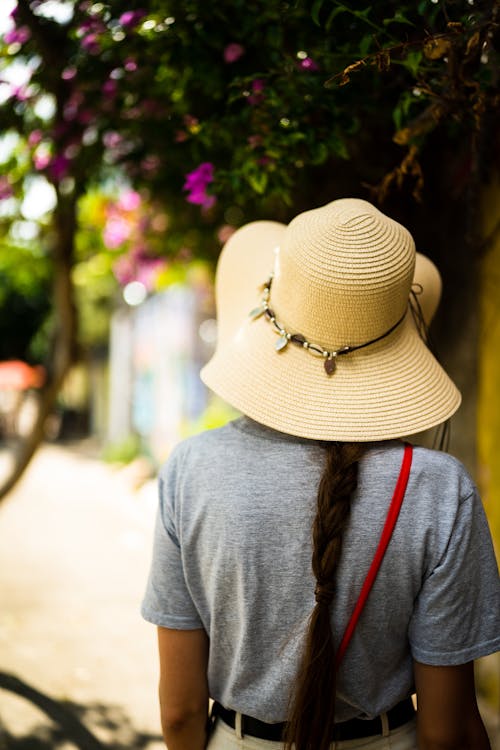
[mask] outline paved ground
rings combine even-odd
[[[158,741],[156,646],[154,628],[141,620],[138,611],[149,563],[151,535],[156,502],[154,482],[135,493],[131,491],[130,473],[113,471],[107,465],[60,447],[46,446],[38,454],[22,482],[0,511],[0,671],[12,673],[39,691],[55,699],[70,701],[82,718],[106,742],[129,748],[160,748]],[[64,747],[51,729],[52,723],[29,702],[0,689],[0,747]],[[19,744],[15,738],[36,736],[45,738],[45,744]]]
[[[130,467],[119,472],[75,450],[51,445],[40,450],[21,484],[0,509],[0,750],[74,750],[75,745],[33,703],[2,688],[2,679],[7,672],[22,680],[21,693],[35,688],[34,700],[46,701],[47,710],[67,705],[109,750],[158,750],[163,746],[158,735],[156,644],[154,628],[141,620],[138,611],[149,564],[151,538],[156,504],[156,485],[151,481],[135,493],[132,489],[134,475]],[[491,734],[498,736],[497,717],[486,713]],[[79,743],[82,750],[99,750],[84,736]],[[75,738],[78,728],[68,727],[69,734]],[[47,698],[55,699],[58,704],[47,703]],[[0,472],[5,457],[0,454]]]

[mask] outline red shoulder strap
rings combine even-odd
[[[378,546],[350,620],[344,632],[342,640],[336,655],[336,667],[337,669],[343,657],[354,631],[378,572],[394,529],[403,501],[409,477],[412,462],[413,446],[405,444],[403,459],[399,475]]]

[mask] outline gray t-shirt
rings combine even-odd
[[[225,706],[271,723],[284,720],[303,645],[303,637],[314,602],[314,580],[311,570],[311,528],[325,452],[318,443],[277,433],[244,417],[223,427],[188,439],[176,447],[160,474],[160,500],[151,571],[142,608],[143,618],[157,625],[175,629],[205,628],[210,640],[208,675],[210,696]],[[467,662],[500,649],[500,583],[488,526],[477,491],[462,464],[447,454],[416,447],[404,503],[392,538],[375,583],[338,673],[337,721],[379,715],[413,691],[412,658],[429,665],[453,665]],[[337,591],[331,610],[332,629],[338,646],[374,554],[401,466],[403,446],[399,440],[369,444],[360,465],[358,489],[353,498],[349,526],[344,535],[342,557],[337,576]]]

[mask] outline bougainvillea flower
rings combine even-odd
[[[203,162],[196,169],[185,175],[185,181],[183,189],[189,192],[186,199],[190,203],[203,206],[205,208],[210,208],[216,201],[215,196],[208,195],[206,192],[207,185],[211,183],[214,178],[213,174],[214,170],[213,164],[209,162]]]
[[[117,204],[119,208],[125,211],[132,211],[136,210],[140,207],[141,203],[141,198],[140,194],[136,191],[132,190],[126,190],[121,194]]]
[[[30,29],[26,25],[21,27],[12,29],[4,34],[4,42],[7,44],[13,44],[17,43],[22,45],[28,41],[31,37],[31,33]]]
[[[39,129],[35,129],[29,134],[28,139],[28,145],[33,148],[34,147],[38,145],[41,141],[43,137],[43,132]]]
[[[241,45],[237,43],[230,43],[225,47],[223,55],[225,63],[232,63],[238,60],[245,52],[245,48]]]
[[[122,27],[128,28],[132,28],[138,24],[147,14],[144,9],[139,9],[124,12],[119,18],[119,22]]]
[[[302,70],[306,70],[312,72],[318,72],[319,68],[318,64],[311,58],[308,56],[299,61],[299,66]]]
[[[77,71],[76,67],[71,66],[64,69],[60,77],[64,80],[72,80],[77,75]]]
[[[68,173],[70,161],[66,156],[61,154],[56,156],[49,162],[48,169],[50,174],[53,180],[57,182],[64,178]]]
[[[98,36],[96,33],[90,33],[83,37],[81,41],[81,46],[90,54],[94,55],[100,53],[100,48]]]
[[[263,92],[265,87],[262,79],[255,79],[252,83],[252,93],[248,97],[248,102],[252,105],[256,105],[260,103],[264,98]]]
[[[133,72],[137,70],[138,66],[136,62],[133,58],[128,58],[125,62],[124,67],[127,72]]]
[[[132,230],[132,223],[122,216],[118,215],[111,215],[107,221],[103,233],[103,239],[104,243],[108,249],[114,249],[118,248],[130,237]]]
[[[0,200],[4,200],[10,198],[13,194],[13,190],[11,186],[7,177],[5,176],[0,176]]]
[[[37,152],[33,155],[33,162],[34,166],[37,171],[42,171],[47,167],[51,160],[50,154],[46,150],[42,150]]]
[[[108,131],[103,134],[102,140],[105,147],[109,149],[114,149],[118,147],[122,142],[123,138],[119,132],[113,131]]]
[[[116,81],[112,79],[109,79],[103,83],[101,92],[106,96],[112,97],[116,96],[118,88]]]

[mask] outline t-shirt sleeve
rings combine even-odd
[[[151,566],[145,594],[142,602],[141,613],[145,620],[162,627],[181,630],[197,629],[203,627],[197,610],[192,600],[184,575],[181,546],[179,542],[175,519],[175,512],[178,488],[179,451],[174,451],[161,474],[159,481],[159,503],[154,531],[153,552]]]
[[[459,503],[449,539],[441,558],[425,579],[416,601],[409,629],[409,638],[413,659],[431,665],[458,665],[500,650],[500,584],[497,565],[487,521],[480,498],[475,490]]]

